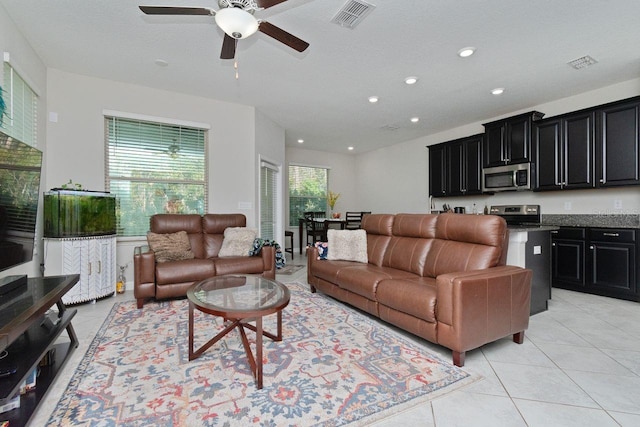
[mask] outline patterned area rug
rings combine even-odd
[[[232,332],[194,361],[188,361],[188,301],[180,300],[147,304],[139,311],[134,301],[115,304],[73,376],[47,425],[82,426],[317,426],[363,425],[426,401],[442,393],[454,390],[477,379],[448,362],[428,353],[424,348],[375,320],[325,296],[311,293],[301,284],[287,284],[291,292],[291,302],[283,311],[283,342],[264,341],[264,389],[257,390],[237,331]],[[195,311],[195,344],[199,347],[221,329],[221,319]],[[264,318],[265,330],[275,331],[275,314]]]
[[[287,264],[285,267],[276,271],[276,274],[280,274],[289,275],[293,274],[297,272],[305,267],[305,265],[301,265]]]

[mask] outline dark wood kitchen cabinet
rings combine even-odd
[[[481,152],[483,135],[479,134],[471,137],[464,138],[449,142],[446,146],[447,152],[446,167],[448,172],[447,176],[448,180],[447,190],[447,194],[453,196],[480,194],[482,193],[481,180]]]
[[[637,231],[632,229],[610,229],[590,228],[589,233],[589,261],[590,268],[589,275],[590,281],[589,286],[595,293],[627,299],[640,300],[638,293],[637,272],[638,265],[637,254],[638,246]]]
[[[615,103],[600,107],[597,111],[597,186],[603,187],[640,184],[640,96],[624,102]]]
[[[533,189],[537,191],[568,189],[595,188],[593,164],[594,160],[595,112],[592,110],[573,113],[534,123],[532,157],[533,165],[535,172],[534,176]]]
[[[429,194],[433,197],[441,197],[446,196],[446,153],[445,144],[436,144],[438,145],[428,146],[429,152],[429,169],[428,173],[429,177]]]
[[[487,167],[500,166],[508,164],[526,163],[530,161],[532,125],[534,121],[539,120],[543,117],[543,113],[533,111],[527,113],[496,121],[484,124],[485,130],[485,135],[483,147],[483,167]]]
[[[640,301],[640,290],[638,282],[640,275],[640,263],[637,258],[640,250],[639,229],[630,229],[563,227],[561,229],[552,231],[552,285],[555,287],[635,301]]]
[[[563,228],[551,231],[552,261],[552,270],[551,274],[553,286],[567,289],[584,291],[586,286],[585,274],[586,240],[586,228]]]
[[[481,155],[483,134],[479,134],[435,145],[429,147],[429,194],[433,197],[458,196],[481,194]]]

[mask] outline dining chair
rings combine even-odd
[[[324,218],[325,212],[304,212],[305,226],[307,242],[307,246],[312,245],[317,242],[327,241],[326,234],[326,222],[316,220],[319,219]]]

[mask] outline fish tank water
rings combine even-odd
[[[44,229],[43,234],[45,238],[61,238],[95,236],[116,234],[116,196],[106,192],[75,190],[58,190],[54,190],[44,193]]]

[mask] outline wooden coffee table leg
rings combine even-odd
[[[193,349],[194,347],[194,304],[189,300],[189,311],[188,328],[189,338],[188,336],[189,346],[189,360],[193,360],[195,358]]]
[[[256,366],[257,373],[256,371],[257,388],[262,390],[263,386],[263,350],[262,317],[258,317],[256,320],[256,358]]]

